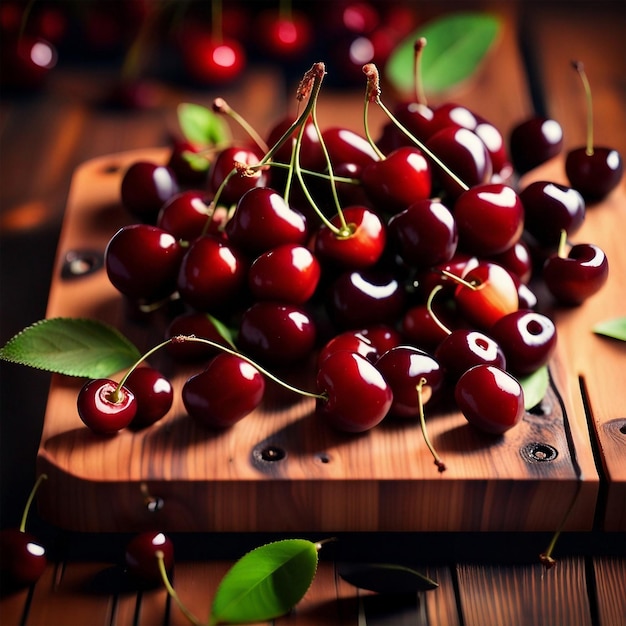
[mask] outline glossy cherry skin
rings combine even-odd
[[[359,330],[348,330],[335,335],[324,344],[319,351],[317,360],[318,366],[328,357],[338,351],[347,351],[359,354],[364,357],[373,364],[381,355],[370,339]]]
[[[461,284],[456,287],[455,294],[455,299],[461,315],[470,323],[481,329],[488,329],[499,319],[505,315],[518,309],[519,303],[516,284],[508,271],[494,263],[483,262],[463,276],[464,280],[474,285],[474,289]]]
[[[523,174],[535,168],[560,154],[563,148],[563,130],[559,123],[555,120],[540,116],[536,116],[525,120],[517,124],[511,131],[509,141],[509,152],[514,168],[519,174]]]
[[[146,223],[154,223],[157,215],[163,204],[181,190],[173,170],[166,166],[147,161],[136,161],[131,164],[123,174],[120,191],[122,204],[131,215]]]
[[[238,344],[243,352],[265,363],[278,364],[286,364],[300,361],[312,353],[316,339],[316,325],[314,319],[303,309],[296,305],[265,301],[255,303],[242,314],[239,327]]]
[[[105,250],[105,267],[109,280],[116,289],[131,299],[151,302],[160,300],[169,296],[176,290],[176,281],[184,250],[174,236],[160,228],[145,224],[131,224],[123,227],[116,232],[109,241]]]
[[[232,81],[239,77],[244,70],[247,62],[245,51],[239,42],[229,37],[222,37],[216,40],[202,32],[190,32],[186,38],[182,47],[183,64],[189,77],[200,84],[214,84],[221,85]]]
[[[430,312],[425,304],[418,304],[408,308],[404,313],[400,323],[401,333],[405,341],[428,352],[433,352],[440,343],[447,337],[448,333],[435,322]],[[439,311],[436,316],[440,319],[444,317]],[[446,327],[450,327],[449,322],[446,321]]]
[[[177,316],[171,321],[166,330],[165,336],[166,340],[177,336],[192,336],[207,339],[215,343],[228,347],[229,343],[222,335],[215,323],[212,316],[203,312],[192,311],[183,313]],[[182,361],[192,361],[208,359],[216,354],[219,349],[208,344],[194,341],[175,341],[167,344],[166,349],[174,359]]]
[[[548,181],[534,181],[520,191],[519,196],[524,207],[525,218],[524,223],[525,228],[542,247],[557,248],[563,230],[570,235],[576,232],[583,224],[586,213],[586,203],[580,192],[571,187]]]
[[[162,532],[145,531],[136,535],[127,543],[125,551],[125,567],[128,574],[136,581],[143,584],[154,585],[162,582],[158,559],[156,555],[159,551],[163,553],[163,559],[166,572],[170,572],[174,565],[174,549],[172,541]]]
[[[524,207],[517,193],[508,185],[492,183],[473,187],[462,193],[454,204],[453,212],[459,235],[459,245],[466,251],[483,256],[487,256],[502,253],[518,241],[524,229]]]
[[[458,283],[454,279],[449,277],[445,273],[451,274],[452,276],[461,277],[472,269],[478,266],[480,262],[477,256],[468,254],[457,249],[456,253],[449,261],[437,264],[423,271],[419,271],[416,275],[417,288],[424,301],[429,297],[435,287],[441,286],[446,293],[453,293]]]
[[[144,428],[156,422],[166,415],[172,406],[174,394],[171,381],[159,371],[149,366],[142,366],[134,369],[125,381],[125,386],[136,398],[136,413],[130,425],[136,428]]]
[[[557,332],[553,320],[542,314],[531,310],[521,309],[504,316],[493,325],[489,332],[502,348],[506,357],[507,370],[516,375],[524,376],[532,373],[547,363],[554,351],[557,341]]]
[[[400,345],[382,354],[375,364],[376,368],[392,389],[393,401],[389,412],[396,417],[409,418],[419,417],[420,408],[417,388],[423,378],[422,395],[422,404],[436,401],[443,387],[444,375],[439,363],[433,356],[422,350],[413,346]]]
[[[505,371],[492,365],[484,365],[480,364],[473,367],[466,371],[457,381],[454,393],[457,405],[469,423],[480,430],[489,434],[500,435],[512,428],[520,422],[525,412],[523,390],[518,380]]]
[[[441,365],[449,382],[455,383],[467,370],[476,365],[482,364],[493,365],[505,370],[507,362],[503,350],[496,340],[482,332],[471,329],[456,329],[444,338],[435,351],[434,356]]]
[[[255,259],[250,267],[248,275],[248,283],[252,296],[259,300],[271,300],[297,304],[302,304],[308,301],[316,291],[321,275],[321,267],[319,261],[309,249],[300,245],[287,243],[265,252]]]
[[[403,287],[393,273],[362,270],[345,272],[338,276],[331,285],[326,299],[326,304],[330,319],[341,329],[352,329],[380,323],[393,324],[401,314],[405,301],[405,295]]]
[[[278,58],[283,62],[289,60],[300,59],[312,45],[313,37],[313,30],[310,20],[306,14],[298,11],[290,11],[288,16],[278,11],[265,11],[259,17],[257,32],[261,49],[272,56]]]
[[[225,231],[231,243],[243,251],[252,254],[259,254],[285,243],[304,245],[308,237],[307,223],[303,215],[289,206],[283,197],[276,191],[268,187],[256,187],[243,194],[237,204],[235,212],[228,222]]]
[[[328,152],[330,160],[333,166],[333,172],[336,165],[344,163],[352,163],[363,168],[375,162],[379,161],[379,157],[365,137],[347,128],[333,126],[322,130],[322,136]]]
[[[385,249],[387,239],[386,228],[377,213],[363,206],[351,206],[345,208],[342,212],[349,231],[347,235],[337,234],[330,229],[325,224],[320,226],[315,237],[315,254],[322,263],[334,265],[346,269],[360,269],[372,266],[380,259]],[[329,221],[338,228],[342,225],[337,215],[336,216]]]
[[[5,528],[0,531],[0,553],[2,557],[0,564],[0,578],[3,584],[15,588],[27,586],[36,582],[45,571],[48,561],[45,548],[32,534],[16,528]]]
[[[337,430],[354,433],[365,432],[379,424],[388,413],[392,403],[393,395],[390,387],[381,374],[370,361],[360,354],[347,351],[336,351],[320,364],[316,378],[318,392],[326,395],[326,400],[318,400],[316,414]]]
[[[242,288],[246,285],[249,262],[238,250],[227,242],[208,235],[195,240],[187,250],[181,262],[177,280],[178,290],[182,299],[193,308],[202,311],[220,311],[231,306],[241,294]]]
[[[412,267],[425,268],[449,261],[455,254],[458,243],[458,233],[455,219],[449,209],[437,199],[426,199],[414,203],[404,210],[392,216],[388,223],[389,238],[395,245],[398,253],[404,261]]]
[[[587,154],[586,148],[578,148],[569,152],[566,157],[565,164],[566,175],[572,187],[578,190],[587,201],[593,202],[601,200],[607,196],[621,181],[624,170],[622,157],[617,150],[606,147],[593,147],[593,154]]]
[[[390,214],[403,210],[416,201],[429,198],[431,193],[431,169],[428,161],[420,150],[415,147],[403,146],[389,153],[385,159],[374,162],[364,168],[361,175],[361,182],[368,196],[376,207],[385,213]]]
[[[218,153],[209,170],[208,188],[213,196],[228,176],[231,176],[222,188],[218,200],[222,204],[229,205],[237,203],[244,193],[253,188],[266,186],[268,179],[268,174],[264,169],[259,169],[251,175],[231,174],[237,163],[249,166],[256,166],[262,158],[258,150],[246,147],[231,146],[224,149]]]
[[[199,155],[190,160],[186,155],[197,155],[203,148],[185,139],[174,140],[166,166],[173,171],[177,181],[181,185],[200,185],[206,183],[209,167],[209,160]]]
[[[182,400],[189,415],[200,424],[207,427],[221,429],[230,427],[248,415],[260,405],[265,391],[265,379],[257,369],[247,361],[236,355],[222,353],[212,359],[205,370],[192,376],[184,383],[182,391]]]
[[[117,391],[119,384],[111,379],[93,379],[84,384],[77,396],[77,408],[79,416],[85,425],[95,433],[108,435],[113,434],[126,427],[133,421],[137,410],[137,402],[133,393],[127,388],[123,386]]]
[[[214,220],[209,211],[210,200],[205,192],[197,190],[186,190],[177,194],[164,203],[157,216],[156,226],[170,233],[177,239],[185,241],[192,241],[206,232],[217,232],[217,219],[213,227]]]
[[[607,281],[609,273],[609,262],[607,256],[601,248],[593,244],[586,244],[582,243],[572,246],[566,258],[555,254],[549,257],[544,264],[542,275],[545,284],[549,291],[558,302],[562,304],[575,306],[580,304],[600,290]]]
[[[500,265],[509,271],[512,275],[518,279],[521,284],[525,285],[531,280],[533,269],[533,260],[530,248],[524,240],[520,238],[513,246],[501,253],[487,257],[484,259]]]
[[[380,355],[390,349],[403,343],[402,333],[393,326],[388,324],[373,324],[360,328],[358,333],[370,341]]]

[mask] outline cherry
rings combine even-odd
[[[356,330],[348,330],[335,335],[325,343],[319,351],[317,360],[318,366],[328,357],[338,351],[347,351],[359,354],[364,357],[369,361],[373,363],[379,358],[380,354],[378,350],[366,335],[360,331]]]
[[[408,308],[404,313],[400,323],[401,331],[402,335],[406,342],[428,351],[434,351],[439,344],[447,337],[448,331],[444,329],[437,323],[433,317],[432,312],[426,304],[418,304]],[[445,314],[437,312],[437,319],[443,318]],[[450,322],[446,322],[446,327],[449,323]]]
[[[560,154],[563,148],[563,131],[558,121],[541,116],[534,116],[519,123],[511,130],[509,141],[509,151],[514,168],[520,175],[526,173]]]
[[[202,425],[212,428],[228,428],[245,417],[257,408],[263,399],[265,388],[265,378],[249,361],[231,353],[221,353],[212,359],[205,370],[192,376],[185,381],[182,390],[182,399],[187,413]]]
[[[365,432],[379,424],[386,416],[391,406],[393,398],[391,389],[381,374],[371,362],[362,355],[348,351],[337,351],[330,355],[319,365],[316,381],[319,392],[325,395],[325,399],[317,401],[316,414],[332,426],[341,431],[354,433]]]
[[[174,567],[174,548],[171,539],[161,532],[143,531],[130,539],[125,548],[125,569],[134,580],[143,584],[154,585],[160,583],[162,579],[157,553],[161,552],[166,573]]]
[[[155,226],[144,224],[133,224],[121,227],[109,241],[105,250],[105,267],[109,280],[117,290],[132,300],[154,302],[170,296],[176,289],[176,281],[184,250],[173,236],[164,230]]]
[[[579,191],[570,187],[549,181],[534,181],[524,188],[519,195],[524,207],[525,219],[525,228],[540,245],[556,249],[560,239],[561,231],[565,230],[569,236],[579,230],[584,221],[586,213],[586,203]]]
[[[238,343],[242,351],[264,362],[276,364],[286,364],[300,361],[306,357],[312,352],[316,339],[316,325],[314,319],[303,309],[296,305],[265,301],[258,301],[242,313],[239,329]]]
[[[405,262],[411,266],[424,269],[451,260],[456,251],[458,243],[458,233],[455,219],[449,209],[437,199],[426,199],[415,202],[406,209],[392,216],[388,223],[389,236],[395,244],[398,253]]]
[[[440,285],[448,291],[452,293],[455,289],[458,283],[456,279],[461,277],[472,269],[479,265],[479,260],[477,256],[468,254],[457,249],[452,258],[448,261],[436,264],[429,268],[418,272],[416,276],[416,286],[425,300],[428,297],[436,286]]]
[[[207,178],[209,167],[209,160],[203,157],[196,156],[203,148],[185,139],[174,140],[166,166],[172,170],[178,182],[182,185],[199,185],[205,183]]]
[[[453,212],[459,235],[459,244],[463,249],[472,253],[487,256],[502,253],[518,241],[523,231],[524,223],[524,207],[517,193],[509,186],[499,183],[474,186],[460,194],[454,205]]]
[[[363,137],[357,133],[349,129],[341,127],[330,127],[322,130],[322,137],[327,150],[334,170],[336,166],[345,163],[349,163],[354,164],[363,168],[375,162],[379,161],[379,156],[368,141]]]
[[[228,242],[210,235],[206,235],[195,240],[186,251],[181,262],[177,280],[178,290],[182,299],[192,307],[200,311],[221,311],[233,304],[242,295],[242,289],[246,284],[249,262],[238,250]]]
[[[308,170],[315,171],[320,171],[324,170],[326,166],[326,162],[324,154],[317,131],[310,117],[304,123],[299,155],[301,167]],[[293,147],[297,137],[300,132],[300,128],[296,128],[292,133],[290,141],[286,141],[279,147],[274,155],[273,160],[280,163],[290,163]],[[267,142],[269,146],[274,146],[289,129],[295,121],[292,117],[287,117],[279,121],[269,132]]]
[[[85,383],[77,395],[77,407],[78,413],[83,423],[95,433],[108,435],[113,434],[126,427],[133,421],[137,410],[137,401],[133,393],[127,388],[109,379],[102,378],[91,380]]]
[[[573,245],[566,255],[565,250],[565,236],[563,236],[557,253],[552,255],[546,259],[542,273],[543,280],[550,293],[559,303],[574,306],[579,305],[602,288],[608,279],[609,269],[609,262],[603,250],[594,244],[584,243]]]
[[[469,369],[459,378],[455,386],[454,393],[457,405],[469,423],[480,430],[490,434],[501,435],[519,423],[525,414],[523,389],[517,379],[504,370],[492,365],[480,364]]]
[[[136,413],[130,425],[137,428],[144,428],[156,422],[166,415],[172,406],[174,394],[171,382],[159,371],[151,367],[146,366],[133,369],[126,379],[124,385],[136,398]]]
[[[166,166],[147,161],[136,161],[131,164],[123,174],[121,184],[121,200],[124,207],[131,215],[146,223],[154,223],[158,213],[164,203],[181,190],[173,170]]]
[[[374,162],[364,167],[361,176],[361,181],[367,194],[375,205],[382,211],[386,213],[394,213],[403,210],[416,201],[429,198],[431,193],[431,170],[429,162],[421,151],[413,146],[403,146],[391,152],[383,159]]]
[[[421,409],[417,391],[418,383],[421,388],[421,400],[422,404],[436,401],[443,387],[444,375],[439,363],[434,357],[425,351],[413,346],[399,345],[382,354],[376,362],[375,366],[392,389],[393,401],[390,410],[390,414],[396,417],[407,418],[419,417]]]
[[[210,201],[207,197],[206,193],[198,190],[186,190],[177,194],[164,203],[157,216],[156,225],[171,234],[176,238],[185,241],[192,241],[202,235],[205,231],[216,233],[219,227],[219,221],[212,216],[209,207]]]
[[[15,587],[23,587],[35,583],[45,571],[48,561],[45,548],[34,535],[26,531],[26,524],[31,505],[42,481],[47,479],[47,475],[41,474],[37,479],[26,502],[22,516],[21,522],[18,528],[7,527],[0,530],[0,553],[3,557],[0,561],[0,576],[2,583]]]
[[[295,304],[302,304],[310,299],[316,291],[321,275],[320,263],[309,249],[300,245],[287,243],[265,252],[255,259],[250,268],[248,275],[248,283],[252,295],[259,300],[272,300]]]
[[[582,81],[586,97],[588,118],[587,125],[587,140],[585,146],[571,150],[566,156],[565,169],[567,177],[571,185],[581,193],[584,198],[590,201],[597,201],[603,199],[618,185],[622,178],[624,169],[622,158],[617,150],[607,147],[598,147],[594,145],[593,136],[593,121],[591,89],[582,63],[574,61],[573,66],[578,73]]]
[[[238,78],[245,69],[247,62],[245,51],[238,41],[229,37],[214,37],[199,29],[188,29],[185,38],[181,43],[182,47],[182,59],[185,70],[190,78],[200,84],[221,85],[231,82]]]
[[[20,37],[17,33],[4,33],[0,45],[0,64],[3,70],[0,74],[0,84],[3,89],[19,92],[29,92],[40,90],[44,85],[50,71],[56,66],[58,57],[56,46],[52,43],[41,37],[25,34]]]
[[[399,346],[402,342],[402,334],[393,326],[385,324],[373,324],[361,328],[358,332],[364,337],[370,341],[377,351],[379,355],[394,347]]]
[[[262,50],[283,61],[287,59],[291,62],[302,57],[311,47],[313,39],[313,30],[308,16],[301,12],[293,11],[290,6],[288,10],[276,12],[272,11],[263,12],[258,19],[258,37]]]
[[[509,271],[513,276],[517,278],[522,285],[526,285],[530,280],[532,276],[533,266],[533,258],[528,244],[522,238],[512,246],[503,252],[485,258],[485,260],[493,262],[500,265]]]
[[[500,345],[506,357],[507,370],[516,375],[524,376],[532,373],[547,363],[555,349],[557,340],[557,333],[556,328],[552,320],[543,314],[527,309],[521,309],[502,316],[490,329],[490,334]]]
[[[165,336],[167,340],[177,336],[194,336],[207,339],[215,343],[225,346],[229,345],[217,326],[213,317],[206,313],[193,311],[183,313],[175,317],[169,324]],[[215,355],[217,349],[205,343],[184,341],[180,342],[173,341],[167,344],[166,349],[175,359],[183,361],[203,360]]]

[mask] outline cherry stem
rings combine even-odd
[[[270,149],[264,140],[256,130],[252,126],[249,122],[229,105],[224,98],[219,97],[213,100],[212,108],[214,112],[228,116],[243,128],[244,130],[260,149],[265,153]]]
[[[560,233],[559,243],[557,250],[557,255],[561,258],[567,258],[567,244],[568,246],[567,237],[567,231],[563,228]]]
[[[374,64],[370,63],[363,66],[363,71],[366,75],[368,80],[368,91],[367,91],[369,102],[373,102],[381,108],[394,125],[410,139],[415,144],[465,191],[469,190],[469,186],[463,181],[435,154],[420,140],[410,133],[383,103],[380,97],[379,76],[378,71]]]
[[[593,136],[593,117],[592,94],[591,87],[582,62],[578,61],[572,61],[572,65],[579,75],[582,82],[585,94],[587,107],[587,119],[586,142],[586,152],[587,156],[592,156],[594,153]]]
[[[315,177],[326,180],[330,180],[331,176],[322,172],[311,170],[304,168],[300,168],[301,173],[308,176]],[[338,182],[355,185],[359,185],[361,181],[357,178],[346,177],[333,175],[333,181]],[[271,162],[268,166],[286,169],[290,169],[291,165],[290,164],[275,162]]]
[[[413,60],[414,64],[414,81],[415,99],[417,103],[427,106],[427,99],[425,94],[421,72],[421,62],[423,50],[427,44],[427,39],[424,37],[420,37],[414,44],[414,56]]]
[[[279,7],[279,15],[281,19],[288,21],[292,21],[292,4],[291,0],[280,0]]]
[[[42,482],[49,477],[45,474],[40,474],[32,488],[26,503],[22,516],[21,521],[19,528],[19,531],[23,533],[26,529],[27,518],[37,491]]]
[[[203,624],[183,603],[170,581],[165,567],[164,558],[164,554],[161,550],[155,551],[155,557],[157,558],[159,570],[163,583],[169,595],[175,602],[180,610],[191,623],[195,626],[203,626]]]
[[[478,290],[478,285],[474,283],[470,282],[455,274],[447,270],[440,270],[440,273],[455,282],[475,291]]]
[[[215,43],[221,43],[223,39],[223,21],[222,0],[211,0],[211,13],[212,37]]]
[[[427,310],[433,321],[440,329],[448,335],[450,335],[452,331],[441,321],[435,313],[432,306],[433,301],[436,294],[444,288],[440,285],[436,285],[430,293],[427,300],[426,304]]]
[[[421,428],[424,440],[433,457],[435,465],[437,466],[439,472],[443,472],[447,469],[445,464],[439,456],[431,442],[427,432],[424,412],[423,391],[423,386],[427,383],[426,379],[422,377],[416,386],[420,423]]]

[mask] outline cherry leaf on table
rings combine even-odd
[[[230,133],[227,125],[222,117],[208,108],[194,103],[180,103],[177,108],[178,123],[185,138],[192,143],[201,146],[209,146],[218,145],[230,141]]]
[[[442,93],[470,77],[477,69],[485,56],[497,39],[500,29],[501,21],[497,16],[480,12],[459,12],[446,15],[429,22],[401,42],[390,55],[384,70],[386,78],[395,89],[401,92],[412,92],[414,87],[414,44],[421,37],[425,37],[428,43],[422,51],[421,62],[421,78],[424,90],[428,93]]]
[[[210,625],[233,623],[258,622],[272,619],[285,614],[299,602],[309,588],[317,570],[318,556],[318,546],[310,541],[299,539],[290,539],[273,542],[259,547],[246,554],[234,564],[221,580],[212,602]]]
[[[437,582],[411,568],[402,565],[382,563],[346,563],[339,566],[339,575],[348,583],[358,588],[379,593],[397,593],[404,594],[435,589],[439,586]]]
[[[626,341],[626,317],[619,317],[617,318],[609,319],[599,322],[593,326],[593,333],[622,341]]]
[[[547,366],[543,366],[534,372],[518,379],[522,387],[524,394],[524,399],[525,409],[529,410],[538,405],[544,398],[549,386],[549,375]]]
[[[115,328],[97,320],[82,318],[67,318],[59,317],[41,320],[27,327],[8,341],[6,345],[0,349],[0,359],[34,368],[71,376],[94,378],[106,377],[134,364],[141,356],[137,348]]]
[[[208,317],[220,335],[231,347],[235,349],[237,348],[235,343],[234,334],[232,330],[227,326],[223,322],[212,315],[207,313]]]

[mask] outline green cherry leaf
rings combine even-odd
[[[5,346],[0,349],[0,359],[34,368],[71,376],[93,378],[107,377],[134,364],[142,356],[137,348],[116,329],[102,322],[91,319],[59,317],[41,320],[26,328],[9,340]]]
[[[266,621],[284,615],[300,601],[309,588],[317,570],[318,556],[318,546],[310,541],[298,539],[289,539],[270,543],[255,549],[245,555],[235,563],[222,579],[215,594],[211,609],[210,625]]]
[[[525,405],[525,409],[529,410],[538,405],[544,398],[549,386],[549,375],[547,366],[543,366],[534,372],[524,377],[518,379],[523,389]]]
[[[435,589],[439,586],[437,582],[411,568],[402,565],[382,563],[351,563],[340,565],[338,570],[340,577],[355,587],[383,594],[397,593],[404,594]]]
[[[178,123],[185,138],[192,143],[201,146],[212,146],[222,144],[230,141],[230,133],[227,125],[224,119],[218,114],[206,107],[192,103],[180,103],[177,108]]]
[[[209,319],[219,334],[232,348],[237,349],[235,342],[233,330],[227,326],[223,322],[212,315],[207,313]]]
[[[619,318],[608,319],[597,323],[592,329],[594,333],[622,341],[626,341],[626,317],[617,317]]]
[[[387,79],[396,90],[402,92],[412,92],[414,87],[414,42],[422,36],[428,40],[421,57],[421,78],[424,90],[432,94],[445,92],[470,77],[478,68],[481,62],[495,42],[500,31],[501,21],[497,16],[480,12],[459,12],[446,15],[429,22],[402,41],[391,54],[385,67],[384,73]]]

